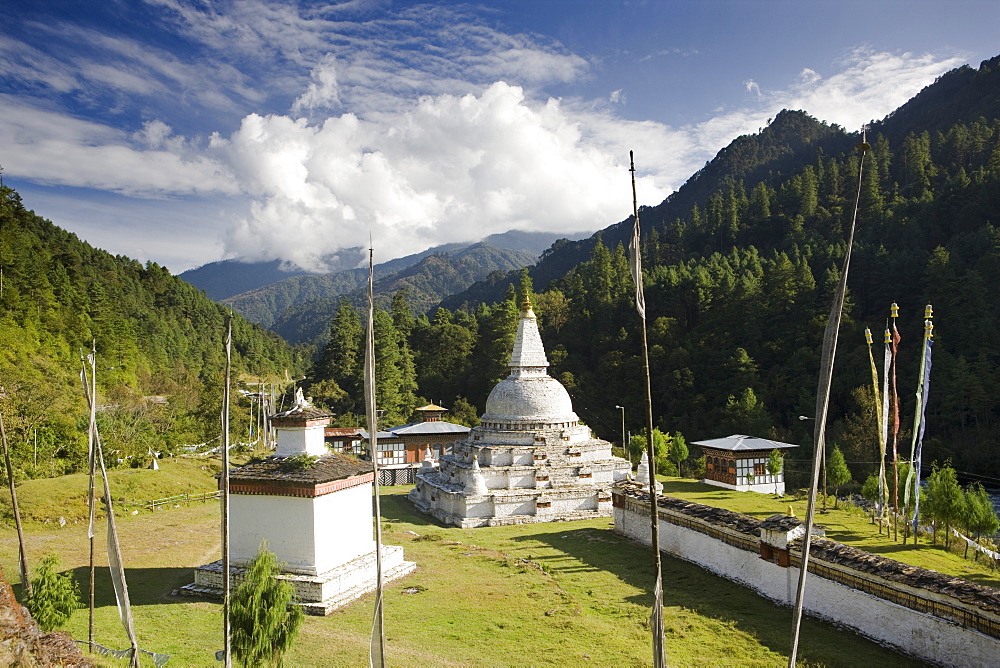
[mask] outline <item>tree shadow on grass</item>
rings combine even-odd
[[[177,598],[170,596],[173,591],[194,581],[194,573],[192,567],[179,567],[175,568],[125,568],[125,576],[130,602],[133,606],[148,605],[160,605],[177,602]],[[94,599],[95,607],[116,606],[115,593],[108,566],[95,567]],[[73,576],[80,588],[81,597],[86,608],[89,598],[89,567],[80,567],[72,570]]]
[[[723,623],[746,634],[773,652],[788,656],[791,646],[792,610],[759,596],[751,590],[707,571],[696,565],[661,553],[664,605],[677,611],[673,614],[665,611],[665,639],[669,646],[673,633],[683,637],[686,622],[678,621],[679,628],[673,628],[673,618],[687,610]],[[590,569],[607,571],[645,593],[627,598],[629,602],[648,609],[653,605],[652,593],[655,576],[654,554],[650,548],[608,531],[586,528],[568,530],[557,533],[538,533],[522,536],[514,540],[542,542],[576,559]],[[850,641],[844,635],[851,633],[814,619],[803,618],[798,660],[809,665],[833,665],[843,661],[845,642],[850,642],[859,653],[883,665],[923,665],[919,661],[896,654],[856,635],[850,634]],[[557,578],[563,566],[553,559],[551,571]],[[595,544],[595,537],[608,540]]]

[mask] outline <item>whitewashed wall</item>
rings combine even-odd
[[[269,548],[290,571],[313,575],[322,573],[375,549],[373,534],[371,485],[367,483],[315,498],[268,495],[233,494],[230,499],[231,553],[233,562],[241,565],[247,563],[257,554],[262,540],[267,539]]]
[[[804,605],[805,613],[848,627],[880,643],[892,646],[907,654],[941,665],[954,666],[994,666],[1000,664],[1000,643],[997,639],[948,621],[895,604],[810,573]],[[761,595],[787,606],[793,605],[800,570],[794,567],[784,568],[760,558],[759,554],[732,546],[703,534],[665,521],[661,517],[658,527],[661,550],[754,590]],[[614,507],[615,530],[646,545],[652,544],[649,513]]]

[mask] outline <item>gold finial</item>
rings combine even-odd
[[[929,339],[933,339],[933,330],[934,326],[932,320],[925,320],[925,338]]]
[[[523,317],[535,318],[536,317],[533,311],[530,296],[526,296],[522,304],[522,311]]]
[[[890,344],[891,342],[891,334],[889,329],[885,329],[884,334],[884,343],[886,344]]]
[[[924,315],[925,319],[932,319],[933,317],[933,309],[931,304],[927,304],[925,307],[925,311]]]
[[[891,315],[892,318],[896,318],[899,317],[899,309],[898,304],[894,302],[890,307]]]
[[[862,127],[862,142],[857,145],[857,147],[862,153],[866,153],[867,151],[871,150],[871,145],[867,142],[866,137],[867,126],[866,125]]]
[[[866,328],[865,332],[866,341],[870,346],[873,342],[872,334],[870,328]]]

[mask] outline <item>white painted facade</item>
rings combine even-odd
[[[996,666],[1000,650],[1000,639],[937,616],[909,608],[812,573],[811,566],[803,609],[807,614],[847,627],[860,634],[905,653],[939,665],[960,666]],[[793,606],[800,569],[794,566],[784,567],[762,558],[759,552],[748,550],[665,520],[662,507],[658,529],[661,550],[749,588],[763,596],[785,606]],[[646,545],[652,544],[648,501],[639,502],[629,497],[623,501],[616,493],[616,506],[614,510],[615,531]],[[936,592],[894,584],[915,597],[929,601],[944,600],[948,597]],[[985,611],[959,603],[958,608],[968,608],[968,614],[985,615]],[[827,563],[827,567],[849,571],[848,567]],[[863,574],[866,580],[877,580],[875,576]],[[816,558],[811,556],[810,563],[816,563]]]
[[[611,455],[611,444],[595,437],[587,426],[580,424],[565,387],[547,373],[548,363],[531,306],[526,303],[518,328],[509,364],[511,374],[495,386],[488,399],[480,424],[454,446],[451,453],[441,457],[437,470],[424,468],[416,473],[416,486],[408,497],[418,509],[448,524],[470,527],[589,518],[611,515],[610,485],[629,476],[631,466],[628,461]]]
[[[274,457],[287,457],[302,453],[317,457],[322,456],[330,452],[326,445],[324,424],[320,423],[304,427],[290,427],[276,428],[277,439]]]
[[[373,474],[369,464],[325,450],[324,429],[330,417],[316,410],[302,398],[300,390],[294,408],[271,418],[279,437],[276,454],[262,462],[251,463],[232,472],[230,486],[230,572],[235,583],[242,577],[242,570],[257,554],[264,540],[283,568],[281,578],[293,584],[299,603],[311,614],[325,614],[375,588],[377,582],[373,508]],[[182,588],[181,593],[216,596],[221,595],[223,566],[219,561],[195,569],[195,583]],[[402,547],[382,545],[382,578],[385,583],[411,572],[416,564],[405,561]],[[298,454],[323,455],[308,466],[285,467],[285,460]]]
[[[233,494],[230,499],[231,537],[231,560],[234,565],[244,566],[255,557],[263,540],[268,540],[268,547],[284,565],[283,569],[289,572],[314,575],[324,572],[375,550],[372,520],[372,485],[368,483],[321,496],[310,498],[286,496]]]

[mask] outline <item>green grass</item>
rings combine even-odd
[[[955,539],[951,541],[952,551],[945,551],[943,544],[943,529],[939,534],[937,546],[932,545],[930,537],[922,537],[915,547],[911,539],[903,546],[901,528],[896,542],[888,533],[880,533],[864,510],[853,505],[841,503],[837,509],[832,508],[832,498],[825,513],[818,507],[814,522],[825,527],[827,537],[869,552],[965,579],[988,586],[1000,588],[1000,574],[983,558],[977,563],[970,558],[964,558]],[[807,510],[807,499],[788,496],[777,500],[773,495],[751,492],[738,492],[686,479],[663,477],[664,494],[691,501],[724,508],[762,519],[777,513],[787,514],[790,506],[796,516],[805,519]]]
[[[475,529],[445,528],[415,513],[404,497],[409,487],[383,488],[383,521],[388,524],[386,543],[405,546],[406,558],[419,564],[415,573],[386,586],[387,663],[394,666],[503,666],[648,665],[652,659],[647,625],[653,576],[653,552],[612,532],[609,519]],[[215,666],[212,651],[222,648],[220,606],[214,602],[172,597],[170,591],[193,580],[191,568],[218,558],[218,504],[212,503],[122,516],[119,525],[140,647],[172,655],[173,666]],[[686,562],[663,558],[668,663],[680,666],[754,665],[778,666],[786,664],[792,613]],[[308,617],[285,665],[293,666],[354,666],[366,663],[373,604],[371,594],[324,618]],[[911,661],[827,624],[805,619],[799,656],[801,666],[856,666],[859,657],[886,666],[914,665]],[[57,553],[64,568],[73,568],[86,596],[88,543],[83,526],[29,525],[28,554],[34,564],[45,552]],[[109,647],[126,648],[105,567],[97,578],[96,640]],[[0,529],[0,561],[6,574],[16,578],[16,539],[12,528]],[[66,628],[76,639],[87,638],[87,612],[77,612]]]
[[[141,501],[164,498],[186,493],[193,494],[212,491],[217,488],[217,483],[211,476],[221,470],[220,460],[206,457],[178,457],[160,461],[160,469],[116,469],[108,472],[111,495],[116,504],[125,501]],[[85,472],[55,478],[44,478],[25,481],[17,485],[18,502],[23,522],[49,524],[58,523],[60,517],[70,524],[85,523],[87,516],[88,476]],[[0,493],[0,517],[5,525],[13,525],[9,490],[5,482]],[[97,498],[103,497],[103,485],[98,475]],[[126,505],[128,512],[136,508]]]

